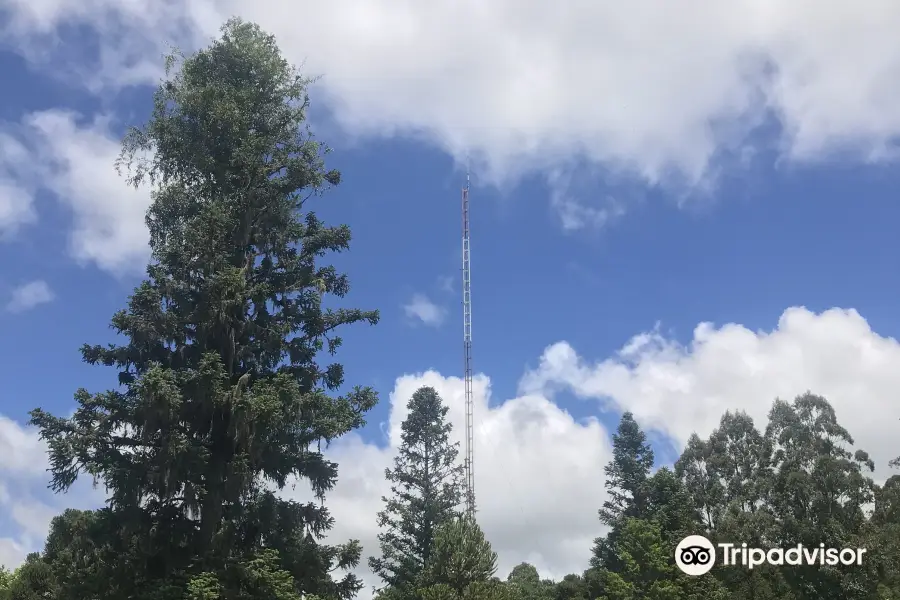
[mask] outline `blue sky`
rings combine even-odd
[[[406,399],[419,384],[436,385],[461,420],[460,193],[464,156],[472,156],[472,239],[474,359],[480,386],[476,454],[482,522],[506,566],[528,559],[550,577],[583,568],[603,497],[603,466],[609,459],[609,433],[623,410],[634,411],[666,463],[694,430],[707,435],[726,409],[747,411],[762,423],[771,400],[811,390],[828,396],[860,444],[875,455],[880,478],[897,449],[894,391],[900,379],[896,222],[900,222],[894,149],[900,118],[889,105],[900,52],[892,30],[832,2],[840,17],[791,11],[763,14],[740,2],[741,23],[698,0],[699,22],[672,16],[664,40],[683,52],[670,52],[651,33],[624,35],[647,14],[581,8],[531,37],[548,3],[532,1],[519,20],[502,18],[511,5],[494,0],[463,35],[475,50],[441,50],[432,38],[449,35],[435,15],[454,16],[442,1],[427,9],[372,2],[368,13],[344,26],[350,4],[264,3],[273,13],[239,2],[172,3],[173,14],[102,2],[80,11],[50,3],[29,5],[2,0],[0,18],[8,41],[0,47],[0,232],[4,385],[0,405],[0,563],[13,564],[39,545],[49,517],[66,505],[96,505],[103,497],[84,486],[61,498],[44,491],[43,448],[25,425],[30,408],[68,413],[77,387],[99,391],[115,383],[114,371],[80,363],[79,345],[112,341],[108,321],[140,279],[146,241],[141,219],[148,192],[128,190],[113,170],[112,159],[124,127],[146,119],[162,42],[174,40],[190,48],[209,38],[227,14],[239,13],[274,30],[290,59],[326,75],[312,90],[314,127],[333,149],[329,165],[344,172],[341,186],[317,202],[315,210],[328,221],[352,226],[352,251],[334,260],[352,279],[348,305],[381,310],[381,324],[348,329],[342,354],[349,384],[373,385],[383,397],[365,429],[331,449],[345,467],[333,498],[338,537],[358,536],[373,553],[374,519]],[[600,42],[579,27],[582,20],[605,24],[613,16],[623,38]],[[883,45],[878,53],[851,42],[862,32]],[[877,22],[900,24],[899,9],[883,6]],[[306,15],[296,31],[281,25],[294,10]],[[530,39],[532,54],[513,52]],[[835,35],[838,20],[852,33]]]

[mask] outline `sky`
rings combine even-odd
[[[144,221],[150,190],[128,188],[112,166],[125,128],[145,121],[169,43],[189,51],[208,44],[226,18],[237,14],[275,34],[288,59],[319,79],[311,91],[313,128],[333,149],[328,164],[343,171],[343,183],[315,206],[321,218],[353,228],[352,249],[333,261],[350,276],[352,288],[345,305],[382,311],[379,325],[348,328],[341,354],[349,384],[371,385],[382,398],[363,429],[338,440],[327,452],[341,464],[338,484],[327,499],[337,521],[330,540],[361,539],[367,556],[377,552],[375,520],[410,395],[421,385],[434,386],[449,405],[458,440],[463,422],[460,197],[467,163],[471,169],[473,348],[476,375],[475,476],[480,522],[499,555],[501,575],[526,560],[550,578],[586,568],[592,539],[602,533],[596,513],[606,496],[603,468],[611,459],[611,435],[622,412],[630,410],[653,442],[659,464],[671,464],[692,432],[708,436],[726,410],[746,410],[762,429],[770,403],[809,391],[826,396],[856,442],[876,460],[876,480],[888,477],[900,426],[900,366],[898,148],[900,129],[900,4],[887,0],[853,3],[831,0],[658,1],[413,0],[168,0],[152,3],[129,0],[0,0],[0,329],[6,342],[0,348],[0,563],[12,567],[42,545],[50,519],[67,507],[98,507],[104,495],[82,480],[65,496],[49,491],[45,447],[26,421],[35,406],[66,416],[78,387],[98,392],[115,385],[114,370],[82,364],[78,347],[115,340],[107,324],[142,277],[148,249]],[[284,494],[302,497],[303,485]]]

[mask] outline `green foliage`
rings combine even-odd
[[[436,532],[431,558],[427,564],[423,580],[426,585],[444,584],[461,594],[472,584],[488,582],[497,571],[497,555],[492,549],[482,530],[474,520],[468,517],[459,517],[442,525]]]
[[[763,495],[772,483],[772,442],[757,430],[751,418],[744,413],[725,412],[717,429],[713,431],[708,441],[703,441],[695,433],[689,440],[687,446],[676,464],[676,472],[684,480],[686,488],[691,495],[691,503],[698,509],[705,531],[721,528],[726,514],[751,514],[757,511],[763,499]],[[757,542],[768,524],[756,520],[749,529],[757,529],[747,540]]]
[[[417,600],[516,600],[517,596],[513,589],[498,580],[473,582],[460,592],[445,584],[438,584],[420,589],[417,594]]]
[[[595,570],[599,569],[616,571],[625,568],[615,550],[617,542],[616,538],[624,520],[632,517],[646,517],[649,509],[649,477],[654,461],[653,452],[646,440],[646,435],[640,428],[629,411],[622,415],[616,432],[613,436],[613,459],[605,468],[606,479],[605,483],[609,496],[599,511],[600,522],[611,529],[610,534],[595,539],[590,565]],[[588,578],[588,588],[591,596],[596,597],[600,592],[598,585],[602,582],[593,576]]]
[[[393,469],[387,470],[385,476],[391,484],[392,496],[384,498],[385,508],[378,515],[378,524],[383,530],[379,535],[381,557],[372,557],[369,561],[370,567],[389,587],[404,593],[410,593],[420,584],[423,571],[431,561],[439,527],[458,516],[458,507],[462,499],[462,467],[458,463],[458,446],[450,442],[451,425],[446,419],[448,408],[433,388],[423,387],[415,392],[408,404],[409,412],[401,427],[401,444]]]
[[[474,581],[467,586],[462,595],[463,600],[514,600],[515,597],[509,587],[494,579],[484,581]]]
[[[0,600],[10,600],[11,596],[11,587],[15,579],[15,573],[0,565]]]
[[[613,460],[607,472],[616,475],[613,499],[600,514],[604,524],[611,524],[609,533],[597,542],[593,566],[585,574],[590,598],[750,598],[762,600],[887,598],[895,591],[900,557],[899,479],[889,481],[880,491],[869,475],[875,466],[863,450],[852,450],[853,438],[838,422],[831,404],[819,396],[804,393],[792,402],[774,401],[765,433],[758,431],[747,414],[726,413],[707,441],[692,435],[673,472],[663,468],[650,477],[632,466],[640,464],[642,435],[628,419],[623,419]],[[714,569],[710,574],[692,579],[674,570],[673,551],[679,540],[689,534],[704,534],[714,541],[743,542],[760,548],[797,546],[862,547],[870,549],[869,559],[862,567],[800,566]],[[864,508],[874,501],[875,509],[868,518]]]
[[[883,487],[877,491],[873,512],[860,537],[859,546],[869,549],[869,556],[864,573],[858,575],[863,580],[869,582],[878,582],[877,587],[878,598],[890,598],[900,600],[900,476],[896,475],[886,481]]]
[[[512,569],[507,578],[507,584],[511,592],[517,600],[555,600],[554,585],[552,582],[541,580],[540,576],[536,568],[532,565],[528,563],[521,563]]]
[[[629,411],[622,415],[617,431],[613,436],[613,459],[605,469],[606,479],[605,484],[611,498],[605,502],[599,514],[602,523],[611,526],[621,518],[641,515],[647,509],[647,481],[654,462],[654,454],[646,440],[646,436]]]
[[[251,559],[239,563],[223,574],[208,572],[201,573],[188,580],[186,600],[217,600],[221,598],[233,598],[248,599],[265,598],[273,600],[300,600],[303,596],[296,590],[292,574],[281,567],[281,559],[275,550],[264,550]]]
[[[379,600],[397,600],[407,598],[419,600],[521,600],[518,587],[500,581],[494,577],[497,567],[497,556],[476,522],[467,516],[459,516],[442,524],[436,529],[429,560],[422,572],[418,574],[414,589],[390,587],[378,593]]]
[[[588,600],[588,585],[584,576],[576,574],[568,574],[552,586],[552,596],[553,600]]]
[[[774,473],[766,504],[777,522],[772,541],[774,546],[789,547],[801,543],[807,546],[817,546],[821,543],[838,548],[855,546],[865,521],[864,506],[874,499],[874,484],[868,474],[875,468],[865,451],[850,451],[854,439],[838,423],[834,410],[824,398],[807,393],[795,399],[793,403],[776,400],[770,413],[766,436],[774,450],[772,464]],[[855,597],[865,597],[865,591],[849,591],[841,585],[850,570],[846,567],[821,567],[804,565],[781,570],[785,580],[798,597],[815,596],[821,600],[848,600]]]
[[[488,581],[484,582],[478,581],[467,586],[461,593],[446,584],[438,584],[419,590],[418,595],[419,600],[515,600],[515,595],[508,586],[496,581]]]
[[[167,78],[156,92],[152,117],[144,127],[131,130],[124,142],[120,168],[129,170],[133,184],[153,183],[153,200],[147,214],[152,255],[146,279],[112,320],[113,328],[127,340],[123,345],[83,347],[85,362],[116,367],[122,388],[95,394],[79,389],[75,416],[63,419],[35,409],[32,420],[49,446],[54,489],[64,491],[83,473],[103,483],[110,493],[106,509],[92,513],[69,512],[54,524],[43,562],[28,566],[28,579],[47,569],[61,581],[65,597],[154,599],[209,598],[296,598],[300,592],[331,598],[350,598],[362,585],[354,575],[332,580],[331,570],[357,565],[361,551],[357,542],[331,547],[319,542],[333,522],[322,500],[336,482],[337,466],[322,455],[318,446],[362,425],[364,415],[377,401],[371,388],[354,388],[342,396],[334,393],[345,384],[341,365],[316,363],[323,351],[333,354],[342,343],[336,333],[343,325],[378,321],[375,311],[323,308],[324,296],[344,297],[350,287],[346,277],[318,259],[348,249],[351,234],[346,226],[327,227],[307,208],[308,199],[340,181],[337,173],[324,168],[324,148],[306,131],[307,83],[281,56],[274,39],[254,25],[232,19],[212,45],[190,57],[171,56]],[[274,493],[295,479],[308,482],[319,502],[299,503]]]
[[[626,517],[620,533],[614,547],[615,552],[621,564],[621,569],[616,572],[604,569],[600,571],[603,593],[598,600],[635,600],[640,599],[677,600],[682,597],[680,588],[677,582],[675,567],[670,559],[672,549],[663,541],[659,526],[651,521]]]
[[[5,593],[10,600],[41,600],[58,597],[59,587],[53,575],[50,565],[37,553],[31,553],[26,558],[25,562],[16,569],[12,576],[7,578]]]

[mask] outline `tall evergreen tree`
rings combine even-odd
[[[386,470],[385,476],[392,485],[392,496],[383,498],[386,507],[378,515],[378,524],[383,530],[379,537],[381,557],[370,557],[370,567],[389,587],[401,593],[412,593],[431,557],[436,533],[441,526],[458,516],[458,509],[463,497],[463,466],[457,462],[458,444],[449,442],[452,426],[446,419],[448,408],[433,388],[423,387],[414,393],[408,405],[409,413],[402,425],[402,441],[393,469]]]
[[[625,412],[613,437],[613,459],[605,468],[606,480],[605,484],[610,497],[599,512],[601,522],[609,527],[624,517],[641,516],[647,510],[647,481],[654,462],[654,454],[646,440],[646,436],[634,419],[633,413]]]
[[[153,199],[147,215],[152,255],[146,279],[112,320],[112,327],[127,340],[121,345],[82,347],[84,361],[118,368],[121,388],[102,393],[76,392],[78,407],[72,418],[59,418],[37,409],[31,414],[50,450],[53,490],[65,490],[84,472],[101,481],[110,492],[107,505],[85,531],[105,532],[91,546],[106,546],[105,584],[97,598],[293,598],[305,593],[337,598],[351,597],[361,585],[353,575],[334,582],[330,570],[357,564],[361,551],[356,541],[336,548],[318,542],[333,522],[321,498],[336,482],[337,465],[323,457],[317,446],[359,426],[377,398],[371,389],[357,388],[336,396],[345,379],[340,364],[319,365],[316,358],[341,346],[338,328],[355,322],[377,323],[378,313],[352,309],[325,309],[325,296],[343,297],[349,289],[347,277],[318,262],[324,254],[347,250],[351,236],[347,226],[328,227],[308,209],[307,200],[339,182],[339,174],[324,167],[323,146],[312,138],[305,125],[308,83],[282,57],[274,39],[252,24],[231,20],[223,27],[221,38],[191,57],[173,55],[167,63],[167,77],[156,92],[151,120],[126,136],[120,166],[129,170],[132,184],[153,183]],[[293,479],[306,480],[317,498],[305,504],[283,499],[275,492]]]
[[[605,501],[599,512],[600,523],[611,529],[608,534],[595,539],[591,564],[592,569],[611,569],[615,571],[623,566],[616,553],[616,537],[626,518],[647,516],[649,497],[648,479],[654,462],[653,452],[646,440],[646,436],[634,419],[632,413],[625,412],[613,437],[613,459],[605,468],[606,479],[605,484],[609,494],[609,500]],[[592,594],[596,596],[601,591],[597,586],[600,582],[595,573],[585,573]]]

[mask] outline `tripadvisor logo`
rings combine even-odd
[[[675,549],[675,562],[679,569],[687,575],[698,576],[709,572],[716,563],[718,556],[721,566],[740,566],[750,569],[765,564],[780,566],[813,565],[861,565],[866,549],[858,548],[829,548],[822,544],[817,547],[808,547],[800,544],[789,548],[772,548],[766,549],[750,547],[746,544],[722,543],[714,544],[704,536],[692,535],[683,539]]]

